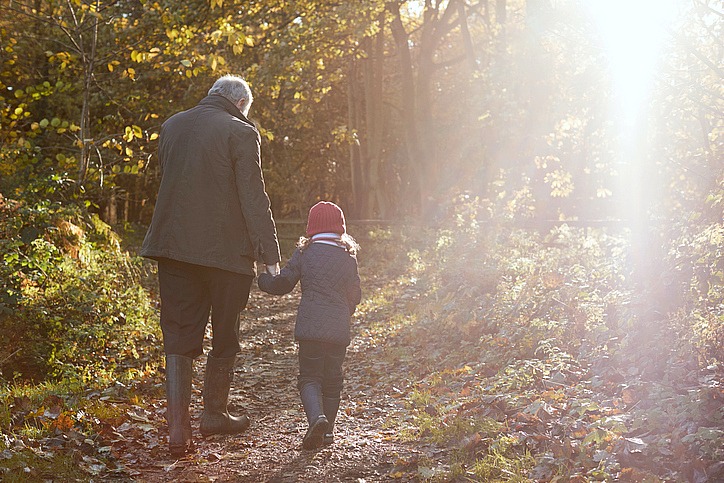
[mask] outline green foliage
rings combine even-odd
[[[0,367],[4,380],[29,379],[35,380],[69,378],[87,382],[109,374],[122,375],[125,365],[139,365],[142,359],[149,360],[148,348],[156,345],[157,330],[151,323],[150,302],[139,282],[141,266],[139,261],[122,252],[110,229],[96,217],[86,216],[80,211],[49,203],[28,204],[5,200],[0,208],[0,243],[3,255],[0,266],[3,277],[0,295],[0,325],[2,329]]]
[[[436,242],[422,260],[429,260],[424,279],[434,290],[434,303],[430,315],[447,330],[468,341],[479,341],[505,350],[509,357],[531,357],[541,340],[550,340],[575,354],[585,338],[595,344],[604,344],[611,335],[604,321],[605,298],[614,296],[616,286],[620,282],[624,266],[615,264],[623,252],[621,239],[604,235],[582,237],[582,231],[563,225],[545,234],[508,228],[483,215],[475,199],[460,204],[451,229],[442,231]]]
[[[505,1],[508,10],[522,15],[500,15],[472,8],[458,9],[457,2],[436,2],[421,10],[417,2],[386,3],[379,0],[357,0],[348,2],[171,0],[163,2],[42,2],[35,7],[15,2],[0,22],[0,40],[4,47],[0,75],[0,191],[16,198],[30,185],[54,199],[76,196],[106,217],[148,222],[158,180],[154,154],[161,121],[197,102],[221,73],[239,73],[249,78],[256,96],[251,115],[262,132],[265,173],[276,213],[300,216],[318,198],[337,199],[358,216],[375,214],[356,190],[383,193],[389,214],[418,213],[423,203],[435,207],[449,194],[464,190],[514,208],[517,215],[559,218],[612,216],[615,202],[624,203],[627,195],[618,191],[620,157],[614,148],[626,143],[610,114],[611,78],[584,1],[563,1],[539,10],[520,0]],[[721,24],[713,10],[691,6],[682,10],[666,49],[649,120],[651,152],[633,155],[646,167],[642,175],[657,182],[645,192],[647,206],[667,221],[702,214],[701,200],[721,176],[720,151],[721,76],[714,68]],[[398,7],[405,41],[398,45],[393,37],[391,21]],[[406,72],[400,49],[404,45],[410,48],[411,64]],[[407,85],[407,74],[418,81]],[[679,210],[673,217],[664,210]]]
[[[693,320],[694,331],[686,338],[691,338],[690,342],[701,351],[701,357],[710,362],[724,360],[724,225],[724,206],[721,202],[724,185],[722,180],[719,185],[707,199],[706,209],[702,214],[703,222],[693,221],[685,225],[676,227],[680,236],[670,244],[668,258],[668,266],[673,267],[665,285],[666,296],[680,298],[684,311],[678,316]],[[681,321],[687,325],[691,322]]]
[[[529,471],[533,467],[535,459],[528,453],[515,448],[520,446],[520,440],[506,436],[502,436],[491,443],[487,454],[483,457],[475,461],[472,468],[472,472],[476,477],[482,481],[493,481],[522,482],[529,481]]]
[[[101,446],[99,435],[111,427],[117,427],[128,418],[126,406],[136,404],[149,392],[148,381],[154,381],[161,354],[160,334],[148,295],[141,283],[146,274],[140,260],[122,250],[117,235],[95,215],[90,215],[82,209],[46,201],[33,203],[0,198],[0,372],[0,429],[5,450],[0,465],[2,481],[36,481],[46,479],[84,481],[115,466],[108,458],[111,446]]]
[[[360,21],[360,12],[374,11],[379,0],[365,0],[342,5],[303,1],[246,2],[197,0],[190,2],[44,2],[35,8],[13,3],[0,24],[4,54],[0,72],[0,123],[4,136],[0,152],[0,192],[18,198],[29,182],[54,185],[53,178],[70,182],[72,197],[88,203],[114,224],[114,212],[126,220],[148,222],[159,176],[153,155],[161,122],[175,112],[192,106],[203,97],[214,80],[224,73],[244,74],[251,82],[256,97],[252,114],[263,135],[268,181],[277,212],[302,214],[317,197],[334,197],[344,193],[348,180],[347,143],[337,143],[331,133],[345,122],[345,69],[361,38],[369,33],[370,20]],[[305,180],[294,190],[289,190],[288,179]],[[310,152],[316,152],[315,162],[306,163]]]

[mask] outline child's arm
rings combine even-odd
[[[278,275],[274,276],[268,273],[261,273],[258,278],[258,285],[261,290],[272,295],[283,295],[291,292],[299,281],[300,275],[300,251],[296,250],[290,260]]]
[[[259,288],[266,293],[274,295],[284,295],[290,293],[293,289],[296,283],[292,283],[285,278],[282,277],[281,274],[275,277],[268,273],[263,273],[259,275],[258,282]]]

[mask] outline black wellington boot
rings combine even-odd
[[[243,432],[251,425],[248,416],[235,417],[229,414],[227,406],[230,387],[233,376],[233,370],[236,357],[218,358],[209,355],[207,361],[203,393],[204,407],[200,420],[200,432],[204,437],[216,434],[235,434]]]
[[[323,437],[323,444],[328,445],[334,443],[334,426],[340,403],[340,398],[323,397],[323,411],[329,423],[329,426]]]
[[[329,423],[323,411],[321,388],[315,384],[306,384],[300,388],[300,395],[309,425],[309,427],[304,437],[302,445],[303,449],[315,449],[322,446],[324,435],[327,431],[329,427]]]
[[[191,397],[191,386],[193,371],[193,358],[177,355],[166,355],[166,382],[167,404],[167,418],[169,433],[169,450],[172,458],[179,458],[194,451],[194,447],[192,439],[192,432],[189,409]]]

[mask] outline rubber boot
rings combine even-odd
[[[209,355],[207,361],[203,393],[204,407],[200,420],[200,432],[204,437],[216,434],[238,434],[249,428],[250,422],[247,416],[234,417],[228,413],[228,399],[230,387],[233,376],[233,370],[236,357],[218,358]]]
[[[323,445],[329,445],[334,442],[334,425],[340,403],[340,398],[323,397],[323,410],[329,424],[329,427],[325,433],[323,439]]]
[[[193,371],[193,358],[177,355],[166,355],[166,370],[167,418],[169,433],[169,450],[172,458],[179,458],[194,451],[189,407],[191,399],[191,386]]]
[[[302,445],[303,449],[314,449],[318,448],[322,445],[324,436],[329,427],[329,423],[323,412],[321,389],[317,384],[306,384],[300,388],[300,395],[309,425],[309,427],[304,437]]]

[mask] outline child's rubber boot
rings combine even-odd
[[[328,431],[329,423],[323,411],[321,388],[315,384],[306,384],[300,388],[300,395],[307,418],[309,426],[302,443],[302,447],[309,450],[318,448],[322,446],[325,433]]]
[[[334,426],[340,403],[340,398],[323,397],[323,411],[329,423],[329,427],[325,433],[323,439],[323,445],[329,445],[334,443]]]

